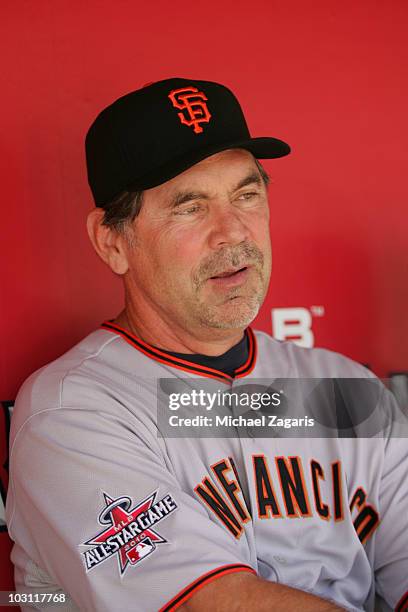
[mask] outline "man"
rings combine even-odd
[[[405,610],[408,586],[407,487],[401,485],[406,477],[407,453],[403,440],[382,436],[368,439],[285,437],[284,432],[257,438],[255,420],[246,420],[236,407],[219,405],[222,435],[206,434],[211,405],[195,412],[197,398],[218,398],[260,388],[259,381],[318,379],[363,379],[379,388],[368,371],[342,356],[320,349],[309,350],[277,341],[248,327],[266,296],[271,268],[267,177],[257,159],[282,157],[290,152],[287,144],[274,138],[251,138],[238,102],[228,89],[212,82],[176,79],[153,83],[116,101],[98,116],[87,135],[88,177],[97,207],[88,216],[88,234],[97,253],[125,283],[125,307],[115,320],[106,322],[65,355],[33,375],[21,389],[16,405],[11,440],[11,482],[7,509],[18,591],[29,594],[53,594],[47,609],[152,612],[158,610],[324,611],[373,609],[375,591],[383,605]],[[396,409],[386,389],[372,403],[388,414]],[[279,386],[268,394],[279,407],[286,391]],[[193,414],[201,418],[198,433],[190,428]],[[26,609],[42,609],[45,605],[31,600]],[[171,433],[181,422],[182,435]],[[354,420],[349,427],[354,432],[360,424]]]

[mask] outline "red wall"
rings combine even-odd
[[[241,100],[253,134],[279,136],[293,145],[293,156],[264,164],[272,176],[271,196],[274,267],[269,297],[257,321],[259,327],[271,332],[271,308],[324,306],[324,315],[311,319],[316,344],[337,350],[371,366],[381,377],[394,370],[408,370],[407,199],[407,34],[408,6],[406,2],[299,0],[242,2],[238,0],[172,3],[162,0],[142,4],[133,0],[57,0],[2,2],[1,55],[3,83],[1,94],[3,172],[0,236],[2,248],[0,399],[12,399],[26,376],[67,349],[105,318],[115,316],[122,303],[121,285],[98,260],[88,243],[83,220],[92,205],[85,174],[83,139],[88,126],[100,109],[122,94],[151,81],[176,75],[221,81],[231,87]]]

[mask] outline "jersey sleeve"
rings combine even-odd
[[[396,612],[408,610],[408,461],[407,416],[399,407],[392,393],[385,389],[382,403],[390,418],[390,424],[385,442],[383,471],[380,482],[379,503],[380,524],[375,534],[375,573],[377,594]]]
[[[136,432],[127,420],[106,412],[66,407],[46,410],[30,418],[16,435],[12,451],[9,529],[17,549],[69,595],[81,611],[110,612],[114,610],[149,612],[175,610],[199,588],[226,573],[251,570],[248,547],[244,538],[237,540],[211,519],[199,501],[181,488],[154,434],[142,424]],[[39,585],[38,590],[42,593],[44,585]]]

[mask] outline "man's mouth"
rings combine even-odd
[[[250,271],[250,266],[245,266],[237,269],[228,269],[219,273],[216,275],[209,278],[209,280],[212,284],[218,288],[225,289],[229,289],[237,286],[244,283],[246,281]]]
[[[228,278],[232,277],[247,269],[247,265],[243,267],[238,269],[230,269],[222,272],[214,276],[210,277],[211,279]]]

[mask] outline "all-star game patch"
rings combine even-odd
[[[106,528],[94,537],[81,545],[93,546],[82,553],[87,572],[93,569],[111,557],[117,555],[120,573],[121,577],[130,565],[135,566],[157,550],[157,546],[167,542],[153,527],[177,509],[177,505],[173,497],[169,493],[157,502],[157,491],[132,508],[132,501],[130,497],[124,496],[114,499],[103,492],[105,505],[98,518],[98,522]]]

